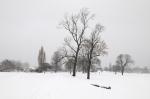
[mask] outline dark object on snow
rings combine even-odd
[[[110,89],[112,88],[109,86],[110,87],[100,86],[101,88]]]
[[[111,89],[110,85],[109,87],[97,85],[98,84],[90,84],[96,87],[99,87],[107,89]]]
[[[101,87],[99,85],[95,84],[90,84],[96,87]]]

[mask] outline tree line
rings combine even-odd
[[[83,72],[87,72],[87,79],[90,79],[90,72],[93,67],[95,64],[96,63],[100,62],[98,56],[101,56],[107,54],[107,50],[106,52],[107,46],[104,40],[101,39],[101,35],[100,35],[104,28],[105,27],[98,23],[91,29],[90,24],[90,20],[91,22],[94,18],[94,14],[91,14],[88,10],[88,9],[83,8],[85,9],[81,9],[79,13],[70,15],[66,15],[62,21],[59,25],[67,31],[70,35],[71,36],[67,37],[64,39],[65,45],[63,48],[63,54],[58,51],[55,52],[53,57],[52,60],[52,64],[55,65],[55,70],[56,72],[58,68],[59,70],[58,66],[62,60],[65,61],[66,64],[68,69],[70,69],[70,73],[72,70],[72,76],[76,76],[76,71],[82,69]],[[45,55],[42,47],[39,53],[38,62],[41,63],[43,62],[44,64],[45,56]],[[91,35],[88,37],[85,36],[87,35],[84,35],[89,33]],[[39,67],[41,68],[41,64],[38,65],[40,65]],[[82,65],[82,66],[79,65],[83,64]],[[71,66],[68,66],[69,65]]]
[[[99,23],[93,24],[95,23],[94,21],[95,15],[91,13],[88,9],[84,8],[77,13],[76,13],[69,15],[65,15],[61,22],[59,24],[60,27],[65,30],[70,36],[64,38],[64,43],[63,47],[61,47],[54,52],[51,58],[51,62],[50,63],[46,62],[46,54],[43,45],[40,49],[38,55],[38,67],[35,69],[30,69],[28,70],[34,72],[38,72],[55,71],[53,72],[62,71],[69,71],[72,76],[76,76],[76,72],[79,71],[87,74],[87,79],[90,79],[90,72],[92,72],[96,71],[100,68],[102,71],[100,56],[108,55],[107,54],[107,50],[108,48],[106,42],[102,39],[102,35],[101,35],[104,30],[104,26]],[[121,72],[122,76],[124,72],[126,67],[134,63],[134,62],[129,54],[121,54],[117,57],[115,65],[111,66],[111,68],[110,69],[117,73],[117,72]],[[20,66],[25,64],[23,63],[10,60],[4,60],[3,62],[2,60],[0,67],[0,71],[4,71],[10,69],[10,71],[14,70],[23,71],[25,70],[23,66]]]
[[[76,76],[76,72],[78,71],[82,71],[83,73],[87,73],[87,79],[90,79],[90,72],[93,71],[98,70],[96,69],[97,67],[95,66],[100,66],[101,60],[100,62],[99,56],[103,56],[107,54],[107,45],[103,39],[102,41],[101,33],[103,32],[104,28],[104,26],[99,23],[93,24],[91,26],[91,21],[93,21],[95,15],[90,13],[88,9],[84,8],[77,12],[79,13],[68,15],[66,15],[60,23],[59,25],[69,34],[70,34],[70,36],[65,38],[64,41],[65,44],[64,47],[59,50],[55,52],[52,58],[52,63],[55,68],[55,72],[60,69],[60,65],[62,65],[62,60],[64,65],[65,63],[65,69],[71,72],[72,74],[72,76]],[[125,68],[126,67],[134,63],[134,62],[129,54],[120,54],[117,58],[115,66],[113,66],[113,70],[117,72],[118,71],[120,71],[122,75],[123,75]],[[89,33],[89,36],[85,36],[88,35]],[[43,59],[45,59],[44,56]]]
[[[6,59],[1,62],[0,63],[0,71],[3,72],[7,72],[18,71],[29,72],[31,68],[30,67],[28,63],[27,62],[23,62],[25,63],[19,61],[7,59]]]

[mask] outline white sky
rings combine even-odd
[[[71,13],[76,12],[80,9],[84,7],[89,8],[90,11],[96,15],[95,20],[105,26],[105,30],[102,35],[104,40],[105,40],[109,47],[108,51],[108,55],[102,58],[103,65],[107,65],[114,62],[118,54],[122,53],[126,53],[130,54],[135,61],[135,65],[140,66],[150,66],[150,23],[150,0],[0,0],[0,61],[6,58],[11,59],[19,60],[24,62],[28,62],[32,65],[37,65],[37,61],[38,51],[42,44],[46,51],[47,58],[47,62],[50,62],[50,58],[53,52],[59,47],[63,44],[63,40],[67,33],[62,29],[58,29],[57,27],[59,23],[63,17],[65,13]]]

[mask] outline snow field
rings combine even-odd
[[[86,79],[86,74],[79,73],[78,72],[76,77],[72,77],[69,73],[21,73],[7,73],[3,72],[5,73],[0,73],[0,99],[150,99],[150,75],[148,74],[125,74],[123,77],[119,74],[115,75],[114,73],[102,72],[104,73],[91,73],[91,79],[89,80]],[[111,86],[111,90],[93,86],[89,84],[97,84],[101,86]]]

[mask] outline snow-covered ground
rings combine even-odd
[[[150,99],[150,75],[146,74],[126,74],[123,76],[119,75],[121,74],[115,75],[112,73],[105,72],[101,73],[92,73],[90,81],[86,79],[86,75],[84,75],[81,73],[77,73],[77,77],[73,77],[68,73],[39,73],[0,73],[0,99]],[[111,86],[111,89],[106,89],[89,85],[92,84],[97,84],[101,86]]]

